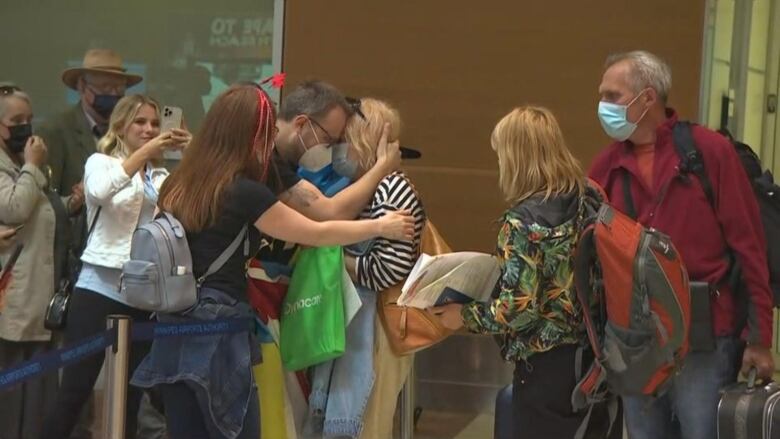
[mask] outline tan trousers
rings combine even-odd
[[[375,380],[372,392],[369,398],[364,416],[364,427],[358,439],[393,439],[393,421],[399,394],[413,364],[413,355],[398,357],[392,352],[382,325],[377,317],[375,321],[375,339],[374,362]]]

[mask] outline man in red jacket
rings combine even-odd
[[[757,204],[749,181],[731,144],[721,135],[697,124],[692,127],[692,136],[701,154],[706,171],[712,186],[713,206],[708,200],[701,182],[694,174],[681,172],[679,155],[673,142],[672,130],[678,119],[676,112],[665,105],[671,85],[671,71],[663,61],[651,53],[638,51],[609,56],[599,89],[600,99],[598,115],[605,131],[615,141],[594,160],[589,175],[605,189],[612,204],[622,212],[634,215],[644,226],[658,229],[671,237],[682,256],[692,280],[709,283],[712,293],[703,305],[691,310],[694,315],[710,315],[712,324],[705,332],[714,336],[714,344],[692,347],[681,373],[675,378],[669,391],[655,400],[638,397],[623,398],[628,430],[632,439],[711,439],[715,437],[719,389],[736,380],[740,364],[743,373],[755,366],[762,377],[771,377],[774,367],[770,349],[772,341],[772,300],[769,288],[765,241]],[[733,254],[742,270],[740,295],[747,296],[747,325],[738,310],[739,297],[726,281],[730,270],[728,254]]]

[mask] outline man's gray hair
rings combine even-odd
[[[28,94],[20,90],[16,90],[14,89],[11,93],[5,94],[0,93],[0,118],[5,117],[5,113],[7,108],[7,98],[11,97],[15,97],[21,99],[25,101],[31,106],[31,100]],[[0,87],[16,87],[16,85],[12,83],[8,82],[0,82]]]
[[[638,93],[642,90],[649,87],[654,89],[658,94],[663,102],[666,104],[672,84],[672,75],[671,70],[667,63],[657,56],[647,51],[639,50],[635,51],[613,54],[608,57],[605,64],[605,68],[608,68],[615,64],[625,61],[629,62],[631,66],[631,70],[629,76],[629,80],[634,92]]]
[[[279,115],[282,120],[289,121],[299,115],[306,115],[317,118],[323,117],[335,107],[341,107],[347,115],[351,115],[352,111],[343,94],[332,85],[322,81],[316,80],[311,80],[301,84],[283,98]]]

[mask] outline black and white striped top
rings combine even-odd
[[[415,219],[415,233],[413,242],[400,241],[376,238],[367,253],[357,258],[357,279],[359,284],[374,291],[381,291],[399,283],[405,279],[414,267],[418,257],[418,251],[426,217],[423,205],[407,177],[402,172],[396,172],[384,178],[380,183],[369,206],[361,214],[362,219],[376,219],[391,211],[408,210]]]

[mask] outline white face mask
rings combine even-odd
[[[623,105],[600,101],[598,108],[598,116],[602,126],[607,135],[612,138],[619,141],[625,141],[633,134],[636,129],[638,124],[649,110],[645,110],[636,122],[630,122],[627,118],[627,113],[628,109],[644,92],[644,90],[627,104]]]
[[[315,145],[321,144],[322,143],[319,138],[317,134],[316,130],[310,119],[307,119],[310,128],[314,136],[316,141]],[[308,151],[311,147],[307,146],[299,130],[297,133],[296,133],[300,143],[304,150],[304,151]]]

